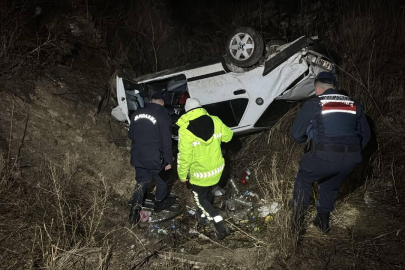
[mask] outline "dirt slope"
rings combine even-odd
[[[78,161],[89,173],[102,175],[114,188],[119,195],[127,196],[131,189],[134,182],[134,174],[129,162],[128,148],[122,147],[117,147],[118,144],[127,145],[125,127],[118,124],[109,116],[109,110],[103,108],[101,112],[97,115],[97,107],[106,90],[106,83],[108,79],[108,70],[104,67],[101,57],[95,58],[91,53],[92,48],[82,50],[72,66],[60,65],[38,77],[33,83],[33,90],[29,94],[30,100],[13,95],[14,90],[12,82],[6,80],[2,83],[3,87],[0,100],[1,132],[3,138],[12,137],[11,149],[15,152],[10,155],[15,158],[17,154],[15,150],[19,150],[20,165],[28,170],[32,170],[40,159],[47,159],[57,162],[63,161],[63,155],[69,155]],[[18,80],[25,80],[22,75]],[[24,129],[26,134],[23,139]]]
[[[66,197],[73,200],[72,206],[78,208],[72,212],[80,213],[80,203],[84,200],[81,193],[90,195],[95,192],[93,186],[99,186],[101,181],[105,181],[108,191],[107,209],[101,224],[101,232],[126,224],[126,204],[135,184],[133,168],[129,165],[129,150],[125,127],[114,121],[105,106],[99,114],[97,108],[105,92],[108,79],[108,71],[103,62],[103,57],[93,54],[95,48],[82,48],[71,66],[59,65],[36,77],[26,71],[28,76],[1,78],[0,107],[0,146],[5,162],[1,162],[2,168],[11,168],[15,177],[2,181],[2,205],[0,209],[0,239],[10,239],[0,245],[3,250],[9,250],[1,255],[0,259],[10,263],[29,263],[28,257],[35,261],[35,256],[30,253],[36,245],[36,226],[44,226],[48,219],[56,217],[51,215],[52,209],[52,197],[55,192],[47,186],[47,177],[59,168],[63,171],[70,166],[75,169],[70,175],[75,177],[70,191],[68,186],[64,188],[72,193]],[[65,184],[70,185],[70,179],[61,178],[61,188]],[[19,243],[28,237],[29,241],[23,241],[27,247],[22,250]],[[21,226],[16,232],[12,225]],[[48,190],[43,198],[41,192]],[[72,187],[79,186],[79,190]],[[51,233],[57,232],[56,228]]]

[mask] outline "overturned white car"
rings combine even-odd
[[[228,40],[226,48],[226,55],[216,60],[194,64],[133,78],[129,78],[118,74],[116,78],[116,85],[118,105],[112,112],[112,116],[120,121],[128,121],[131,113],[142,107],[155,92],[163,93],[168,108],[172,113],[173,118],[178,118],[184,111],[185,100],[189,97],[197,98],[209,113],[218,117],[237,134],[245,134],[261,130],[270,127],[283,114],[288,111],[291,102],[303,100],[314,94],[314,79],[319,72],[326,71],[334,71],[334,66],[329,59],[314,49],[314,40],[308,37],[302,37],[292,42],[283,45],[281,41],[273,41],[268,43],[265,51],[262,39],[258,33],[251,28],[243,27],[235,30]]]

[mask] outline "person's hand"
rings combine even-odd
[[[165,171],[169,170],[173,167],[171,165],[167,165],[166,167],[165,165]]]

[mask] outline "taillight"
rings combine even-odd
[[[179,105],[185,105],[187,99],[191,97],[189,96],[188,92],[183,92],[181,96],[180,97],[179,101],[178,102]]]

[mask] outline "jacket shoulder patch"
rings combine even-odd
[[[320,98],[320,102],[322,109],[322,114],[339,113],[357,114],[356,113],[356,105],[354,101],[353,101],[348,97],[343,95],[339,95],[335,94],[336,95],[329,95],[321,96]]]

